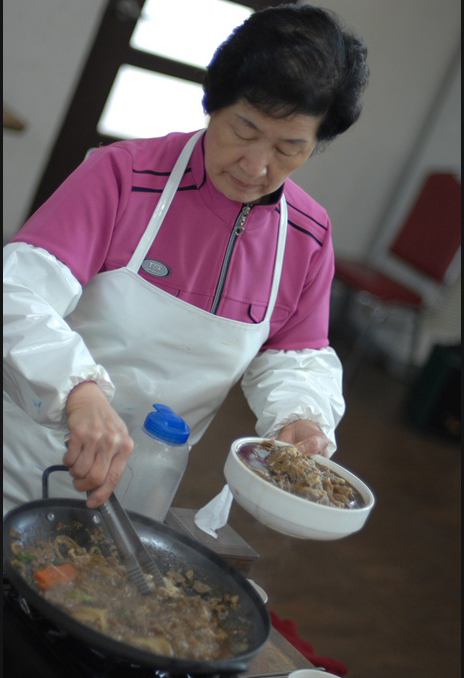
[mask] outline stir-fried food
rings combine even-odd
[[[246,465],[263,478],[280,488],[294,494],[323,505],[341,508],[359,508],[365,505],[361,496],[354,487],[338,474],[316,462],[312,457],[305,455],[292,445],[277,445],[274,440],[267,440],[258,444],[244,444],[239,448],[237,453],[239,457]]]
[[[156,588],[150,575],[146,575],[151,593],[142,597],[129,579],[114,550],[108,554],[107,543],[102,531],[97,528],[92,534],[90,542],[86,547],[79,546],[77,542],[64,534],[25,549],[19,539],[10,543],[15,557],[13,563],[27,580],[49,601],[78,621],[114,639],[157,654],[195,660],[210,660],[227,658],[247,649],[246,631],[226,622],[230,612],[239,608],[238,595],[215,595],[209,585],[197,577],[192,569],[182,572],[176,568],[166,571],[163,588]]]

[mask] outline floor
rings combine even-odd
[[[362,478],[374,492],[377,502],[364,528],[355,535],[332,542],[306,541],[284,536],[258,523],[234,502],[228,523],[260,554],[249,575],[268,592],[269,606],[279,617],[294,620],[301,638],[313,644],[316,655],[337,659],[347,665],[349,678],[453,678],[460,675],[460,449],[457,443],[416,430],[404,418],[404,403],[410,387],[402,380],[389,374],[381,367],[371,363],[363,366],[346,393],[347,412],[338,429],[338,450],[334,459]],[[175,498],[174,505],[198,509],[219,492],[224,483],[222,468],[231,442],[238,437],[254,435],[254,419],[239,388],[234,387],[201,443],[193,449],[187,472]]]

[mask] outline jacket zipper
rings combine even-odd
[[[222,294],[229,265],[235,243],[238,237],[242,235],[245,230],[245,222],[252,208],[252,204],[244,203],[236,220],[229,238],[222,265],[216,289],[212,303],[210,313],[215,314],[217,310]]]

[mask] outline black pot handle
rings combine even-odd
[[[69,468],[64,465],[52,465],[44,470],[42,477],[42,496],[44,499],[49,498],[49,493],[48,482],[49,476],[52,472],[59,471],[64,471],[68,472]]]

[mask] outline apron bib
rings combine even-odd
[[[278,240],[273,279],[268,306],[263,322],[257,324],[245,323],[217,316],[189,304],[152,285],[137,274],[159,230],[180,182],[195,144],[204,131],[200,131],[188,141],[177,161],[150,221],[128,265],[124,268],[98,274],[85,287],[75,311],[66,318],[70,326],[81,335],[95,361],[105,367],[116,387],[112,405],[128,426],[129,433],[141,424],[154,402],[167,404],[186,421],[191,428],[190,445],[198,442],[233,385],[238,381],[267,338],[279,285],[285,246],[287,219],[286,202],[282,196]],[[5,440],[15,439],[15,450],[9,461],[29,479],[19,479],[14,472],[10,482],[17,485],[12,495],[20,494],[19,502],[41,497],[40,477],[44,467],[61,462],[64,453],[63,434],[38,425],[13,404],[15,427],[27,428],[20,437],[20,450],[11,430],[5,433]],[[83,496],[73,489],[69,477],[61,480],[60,496]],[[24,497],[25,484],[29,489]],[[67,474],[53,474],[60,477]]]

